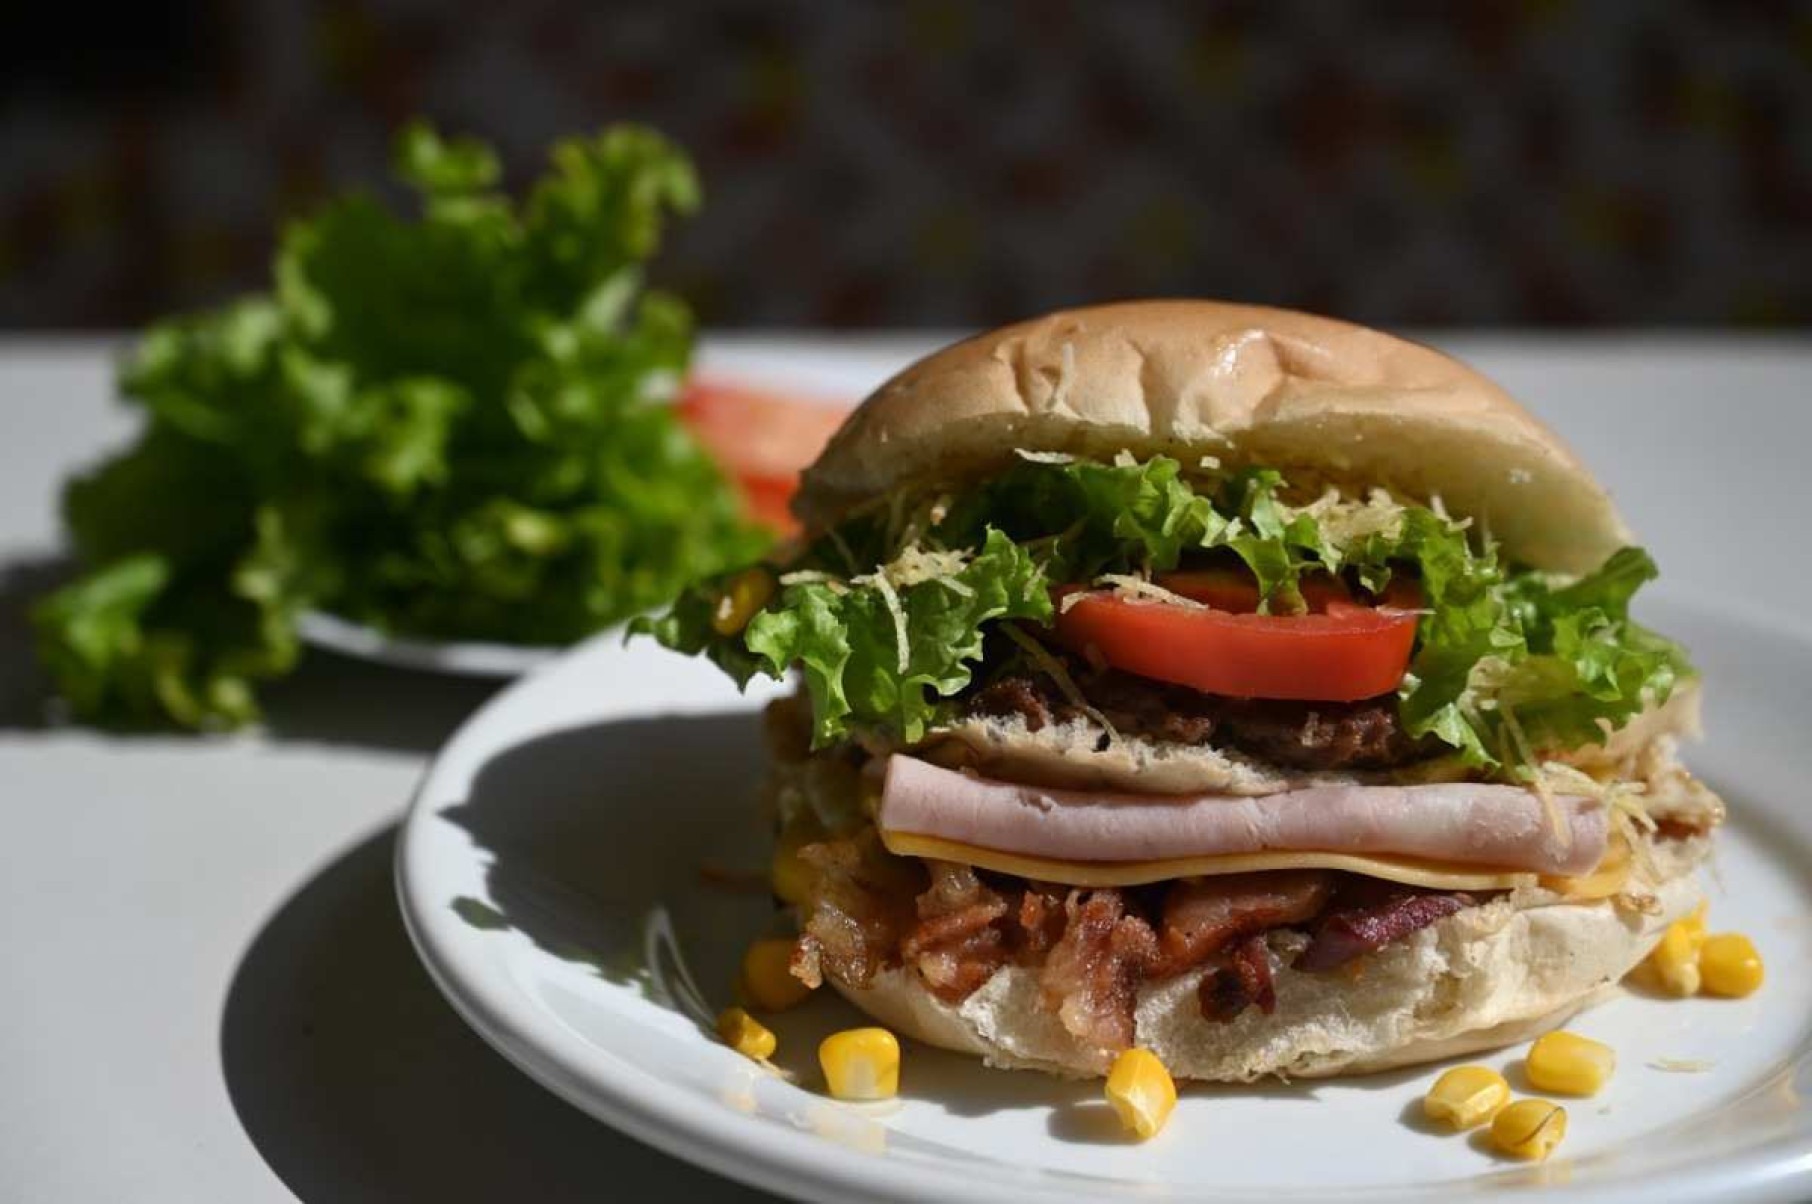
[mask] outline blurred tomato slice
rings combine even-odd
[[[788,509],[801,470],[810,465],[849,412],[844,406],[804,400],[772,391],[715,380],[695,380],[688,383],[676,405],[681,418],[705,448],[740,484],[751,517],[784,533],[796,526]]]

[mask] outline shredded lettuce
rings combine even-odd
[[[420,217],[402,217],[370,197],[346,196],[283,232],[269,294],[152,327],[120,370],[121,391],[149,420],[140,442],[67,486],[64,514],[78,554],[93,573],[45,602],[36,613],[41,653],[76,714],[96,721],[230,726],[256,717],[254,686],[294,664],[296,614],[313,606],[388,630],[433,637],[561,644],[673,598],[686,581],[760,555],[767,539],[743,521],[736,494],[663,403],[690,360],[692,318],[678,299],[642,288],[642,263],[657,249],[667,219],[696,208],[699,188],[684,153],[651,131],[626,126],[556,144],[549,171],[519,203],[498,189],[499,163],[489,147],[415,125],[397,140],[397,173],[420,197]]]
[[[852,517],[787,566],[791,580],[739,635],[724,636],[710,626],[721,582],[708,580],[691,587],[668,614],[641,627],[672,647],[710,656],[741,682],[759,672],[779,677],[800,666],[812,704],[817,744],[870,735],[912,743],[936,722],[992,649],[988,627],[1003,623],[1049,624],[1053,587],[1118,574],[1150,576],[1211,555],[1236,557],[1258,581],[1264,607],[1275,614],[1301,611],[1303,575],[1334,572],[1378,593],[1401,571],[1418,578],[1426,609],[1399,703],[1408,732],[1440,741],[1462,762],[1486,772],[1526,779],[1543,757],[1593,742],[1669,692],[1691,670],[1681,649],[1630,620],[1629,599],[1656,571],[1646,552],[1629,547],[1577,582],[1506,570],[1495,551],[1459,521],[1376,493],[1366,499],[1323,498],[1297,505],[1282,474],[1262,469],[1193,475],[1167,456],[1137,462],[1124,455],[1113,464],[1026,458],[951,499],[901,498]],[[911,584],[895,589],[885,567],[906,558],[918,567]],[[951,565],[942,578],[924,565]]]

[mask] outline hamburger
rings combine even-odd
[[[1682,648],[1630,618],[1630,597],[1657,572],[1596,480],[1558,438],[1486,378],[1430,348],[1322,316],[1205,301],[1127,303],[1061,312],[960,342],[913,365],[874,391],[806,472],[793,505],[805,535],[767,562],[694,586],[650,628],[669,647],[708,656],[737,680],[797,673],[801,690],[767,709],[775,893],[799,918],[791,972],[812,986],[825,982],[894,1031],[1005,1066],[1100,1076],[1124,1048],[1148,1047],[1180,1078],[1221,1081],[1363,1073],[1523,1041],[1607,994],[1702,897],[1694,879],[1724,805],[1678,761],[1676,739],[1697,731],[1697,680]]]

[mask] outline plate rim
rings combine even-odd
[[[528,691],[538,689],[547,675],[540,671],[517,678],[467,717],[428,763],[403,815],[393,861],[394,883],[404,927],[432,981],[463,1021],[511,1064],[579,1110],[671,1156],[763,1190],[828,1201],[862,1198],[906,1201],[938,1191],[953,1199],[977,1198],[979,1185],[990,1201],[1051,1200],[1050,1185],[993,1177],[980,1185],[960,1168],[893,1153],[885,1159],[729,1109],[699,1108],[695,1096],[634,1066],[599,1075],[597,1049],[553,1025],[525,1021],[526,1001],[483,990],[486,976],[460,973],[476,958],[425,892],[430,825],[442,819],[429,804],[436,781],[461,761],[475,734]],[[1544,1197],[1558,1201],[1611,1201],[1638,1191],[1652,1199],[1799,1199],[1812,1192],[1812,1146],[1784,1138],[1687,1168],[1642,1172],[1598,1184],[1544,1184]],[[1658,590],[1655,602],[1788,639],[1812,657],[1812,629],[1756,606],[1728,606],[1689,590]],[[621,633],[595,635],[550,659],[551,667]],[[1386,1199],[1403,1184],[1348,1190],[1357,1199]],[[1131,1181],[1095,1179],[1099,1189],[1137,1187]]]
[[[505,680],[523,677],[557,660],[578,646],[512,644],[492,641],[445,641],[391,633],[328,611],[309,609],[297,614],[297,634],[312,647],[382,665],[427,672]],[[621,636],[621,623],[594,634]]]

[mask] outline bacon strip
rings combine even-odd
[[[935,861],[927,862],[932,884],[914,903],[920,922],[906,937],[900,949],[903,960],[916,966],[931,993],[947,1002],[959,1002],[984,984],[1007,959],[1005,935],[994,923],[1008,912],[1008,905],[1001,896],[981,883],[969,866]]]
[[[1213,1022],[1229,1022],[1254,1004],[1266,1015],[1272,1014],[1277,1003],[1267,942],[1263,933],[1254,933],[1231,949],[1226,965],[1213,968],[1203,978],[1198,987],[1198,1000],[1203,1017]]]
[[[873,829],[865,829],[859,837],[811,844],[800,849],[800,856],[817,874],[816,893],[789,971],[811,986],[826,972],[840,981],[866,986],[881,967],[898,963],[902,938],[912,921],[911,901],[924,881],[919,862],[888,856]]]
[[[1461,892],[1431,892],[1366,878],[1355,878],[1343,889],[1334,906],[1317,925],[1308,948],[1296,959],[1295,968],[1308,971],[1323,971],[1336,968],[1476,903],[1472,896]]]
[[[1069,926],[1048,955],[1040,980],[1046,1002],[1055,1009],[1064,1027],[1077,1037],[1103,1049],[1128,1049],[1134,1037],[1134,1007],[1137,991],[1158,954],[1157,941],[1149,925],[1139,917],[1126,914],[1124,899],[1118,890],[1103,890],[1086,893],[1072,892],[1065,905]]]
[[[1334,875],[1329,871],[1305,870],[1226,875],[1177,882],[1167,893],[1163,904],[1159,934],[1161,963],[1154,968],[1153,978],[1174,975],[1200,965],[1229,944],[1251,934],[1310,919],[1322,910],[1333,892]]]
[[[1016,913],[1017,927],[1012,934],[1016,954],[1023,962],[1040,962],[1063,935],[1067,925],[1065,901],[1068,892],[1065,888],[1039,883],[1028,883],[1023,892]]]
[[[792,973],[812,985],[826,977],[863,986],[884,966],[904,964],[918,973],[934,996],[950,1004],[964,1000],[1011,960],[1036,972],[1044,999],[1070,1033],[1104,1050],[1124,1049],[1135,1039],[1134,1006],[1141,986],[1209,964],[1197,994],[1203,1016],[1228,1021],[1255,1005],[1268,1015],[1277,1004],[1268,933],[1292,926],[1312,934],[1295,967],[1309,972],[1334,969],[1476,902],[1471,895],[1417,890],[1361,876],[1315,871],[1281,871],[1180,881],[1150,891],[1072,890],[1043,883],[988,878],[961,864],[888,857],[870,829],[857,836],[810,845],[801,854],[819,875],[819,887],[794,954]]]

